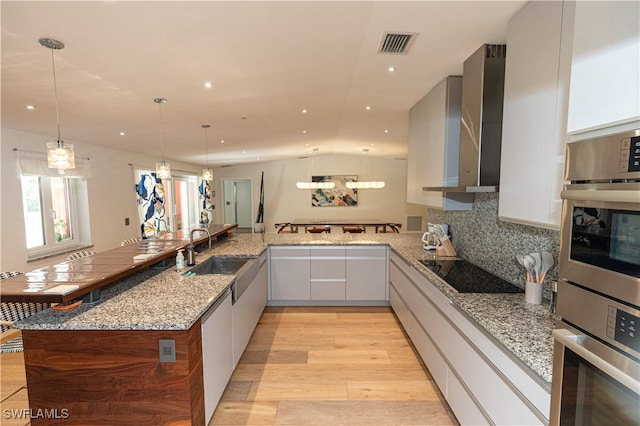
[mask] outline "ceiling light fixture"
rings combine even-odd
[[[296,187],[299,189],[331,189],[335,187],[335,182],[316,181],[312,181],[311,175],[313,166],[314,157],[314,153],[318,152],[320,148],[313,148],[311,152],[311,158],[308,176],[306,181],[300,181],[296,182]]]
[[[208,152],[208,141],[207,132],[209,127],[210,129],[210,125],[204,123],[201,127],[204,129],[205,133],[205,147],[206,163],[206,167],[203,169],[202,174],[202,179],[205,181],[209,181],[213,180],[213,173],[211,169],[209,169]]]
[[[58,98],[54,56],[53,51],[63,49],[65,45],[60,41],[49,38],[40,38],[38,41],[42,46],[51,50],[54,90],[56,109],[57,133],[57,142],[46,143],[47,151],[47,159],[48,167],[57,169],[59,174],[64,175],[66,170],[75,168],[75,158],[73,145],[69,144],[65,145],[61,137]]]
[[[374,181],[354,181],[346,182],[345,186],[350,189],[382,189],[385,185],[385,181],[378,181],[372,180]],[[360,170],[360,166],[365,155],[369,152],[369,148],[364,148],[362,158],[361,156],[360,162],[358,168],[358,173]],[[369,162],[369,167],[373,174],[373,170],[371,167],[370,160],[366,160]]]
[[[160,128],[161,154],[161,162],[156,164],[156,174],[158,178],[165,179],[171,179],[171,171],[170,164],[166,163],[164,159],[164,151],[163,130],[162,109],[162,105],[168,101],[163,98],[155,98],[153,101],[159,105]]]

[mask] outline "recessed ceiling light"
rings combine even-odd
[[[306,130],[302,130],[302,133],[305,134],[308,132]]]
[[[246,154],[247,153],[245,149],[244,151],[243,149],[242,154]]]
[[[386,129],[385,128],[384,133],[389,133],[389,131],[390,130]]]
[[[121,136],[125,136],[125,132],[120,132],[119,135]]]
[[[223,144],[226,142],[224,140],[220,140],[220,143]]]
[[[213,84],[209,81],[208,81],[204,83],[204,87],[208,89],[212,88],[213,86]]]
[[[28,105],[27,104],[26,109],[30,110],[34,110],[35,108],[36,107],[32,105]]]
[[[388,69],[389,72],[393,72],[397,69],[393,66],[390,66]]]
[[[371,110],[371,107],[367,105],[365,108],[367,110]]]
[[[306,109],[302,109],[302,113],[305,114],[309,111]]]

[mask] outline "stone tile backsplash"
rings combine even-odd
[[[556,264],[549,271],[545,280],[543,295],[546,299],[550,299],[550,281],[557,281],[557,263],[559,248],[560,234],[558,230],[554,230],[523,225],[498,220],[498,205],[499,193],[476,193],[474,197],[474,205],[472,211],[447,211],[432,209],[427,210],[427,220],[431,223],[448,223],[452,242],[459,256],[523,288],[525,284],[525,269],[517,261],[515,255],[546,251],[552,253]]]

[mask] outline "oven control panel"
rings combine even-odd
[[[620,161],[619,172],[623,173],[628,172],[635,172],[640,171],[640,139],[639,135],[634,137],[624,138],[622,140],[620,155]]]
[[[640,341],[638,328],[640,325],[640,318],[613,306],[609,306],[608,313],[607,332],[607,336],[624,345],[640,353]]]

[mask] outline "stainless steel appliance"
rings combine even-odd
[[[459,152],[457,186],[433,187],[423,187],[423,191],[432,191],[453,193],[458,192],[496,192],[499,184],[504,87],[506,56],[507,46],[502,44],[484,44],[463,62],[461,119],[460,126],[460,139],[450,142],[460,145],[449,152]]]
[[[563,213],[561,228],[557,313],[561,318],[554,333],[554,357],[550,424],[570,424],[583,425],[640,424],[640,338],[637,331],[640,326],[640,130],[567,144],[566,180],[570,181],[562,193]]]

